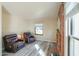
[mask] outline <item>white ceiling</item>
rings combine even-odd
[[[44,18],[50,18],[57,19],[59,7],[61,3],[59,2],[25,2],[21,3],[23,2],[16,3],[18,2],[12,3],[14,2],[9,2],[5,3],[2,3],[5,8],[11,13],[21,17],[24,19],[31,19]]]

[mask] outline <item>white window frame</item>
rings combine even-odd
[[[35,34],[38,35],[43,35],[43,24],[35,24]]]

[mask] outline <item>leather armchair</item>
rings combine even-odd
[[[29,32],[24,32],[23,36],[24,35],[25,42],[30,43],[34,42],[36,40],[34,36]]]
[[[9,35],[5,35],[3,38],[5,49],[6,51],[11,52],[15,52],[19,50],[25,46],[25,42],[24,44],[23,40],[18,40],[17,35],[18,34],[11,34]]]

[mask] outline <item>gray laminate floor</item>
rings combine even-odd
[[[45,41],[36,41],[30,44],[26,44],[24,48],[21,49],[15,53],[11,53],[4,51],[3,51],[2,55],[5,56],[48,56],[53,55],[53,53],[49,51],[51,47],[55,47],[55,45],[53,43]]]

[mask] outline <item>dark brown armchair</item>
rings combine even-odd
[[[15,52],[24,47],[25,46],[25,42],[24,44],[23,40],[18,40],[17,35],[18,34],[11,34],[9,35],[5,35],[3,38],[5,49],[6,51],[11,52]]]
[[[34,36],[29,32],[24,32],[23,36],[24,35],[25,42],[30,43],[34,42],[36,40]]]

